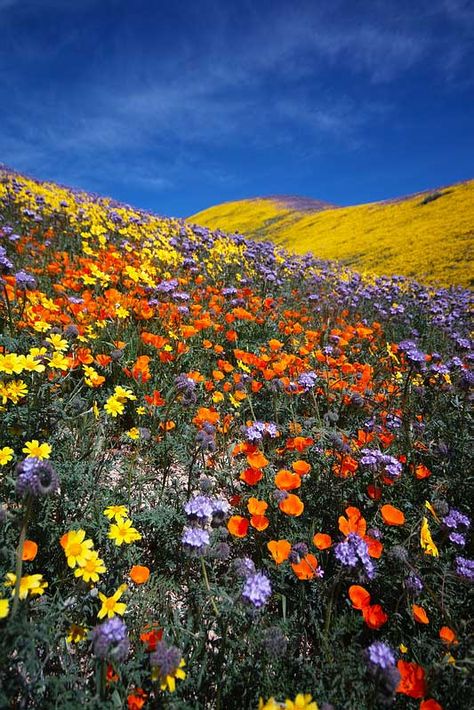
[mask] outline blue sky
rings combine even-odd
[[[39,178],[50,179],[100,193],[167,215],[185,216],[222,201],[260,195],[299,194],[343,205],[384,199],[473,177],[474,153],[474,2],[467,0],[199,0],[193,2],[137,0],[0,0],[0,162]]]

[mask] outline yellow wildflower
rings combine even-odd
[[[23,366],[24,356],[13,353],[8,353],[4,355],[0,353],[0,372],[4,372],[7,374],[20,374],[23,370]]]
[[[161,690],[169,690],[169,692],[174,692],[176,687],[176,679],[185,679],[186,675],[185,671],[181,669],[186,665],[184,659],[181,659],[178,667],[174,669],[171,673],[165,676],[162,676],[158,667],[152,668],[152,680],[157,680],[160,682],[160,686]]]
[[[129,519],[125,519],[118,517],[116,519],[117,523],[111,525],[108,535],[109,538],[115,541],[116,545],[119,546],[123,543],[129,544],[141,539],[141,534],[136,529],[132,527],[132,521]]]
[[[10,400],[15,404],[21,399],[28,393],[28,389],[26,384],[21,380],[17,380],[7,383],[7,395]]]
[[[115,397],[111,396],[107,401],[104,406],[105,412],[110,415],[115,418],[118,414],[122,414],[124,410],[124,404]]]
[[[106,571],[103,560],[98,557],[98,553],[91,549],[90,556],[85,559],[84,564],[80,564],[74,573],[75,577],[82,578],[86,583],[91,581],[95,583],[99,580],[99,575],[105,573]]]
[[[14,450],[7,446],[0,449],[0,464],[1,466],[5,465],[13,459]]]
[[[48,342],[52,345],[54,350],[61,352],[65,352],[68,348],[69,345],[67,341],[58,334],[55,333],[50,335],[46,338],[46,342]]]
[[[65,534],[61,540],[67,560],[68,566],[73,568],[77,565],[84,566],[92,554],[93,542],[91,539],[85,539],[85,531],[81,529],[77,530],[72,530]]]
[[[287,699],[285,705],[285,710],[319,710],[316,702],[312,700],[311,694],[304,694],[300,693],[296,696],[294,701]]]
[[[439,556],[438,550],[434,542],[433,542],[429,528],[427,517],[423,517],[420,536],[420,544],[426,555],[434,556],[435,557]]]
[[[24,371],[33,372],[44,372],[46,366],[40,362],[35,355],[34,357],[31,353],[24,357],[23,366]]]
[[[25,576],[20,578],[19,597],[21,600],[25,599],[28,595],[33,596],[42,595],[46,587],[48,587],[48,582],[45,581],[42,574],[34,574]],[[16,574],[9,572],[6,575],[6,579],[5,586],[8,586],[12,588],[12,596],[15,596]]]
[[[119,615],[123,615],[126,609],[126,604],[118,601],[128,586],[123,583],[111,597],[107,597],[103,594],[99,592],[99,598],[102,603],[102,606],[98,613],[98,618],[101,619],[105,617],[112,618],[117,614]]]
[[[133,440],[138,440],[140,437],[140,433],[138,427],[134,427],[132,428],[126,432],[125,432],[128,437]]]
[[[111,505],[106,508],[102,513],[110,520],[116,519],[114,520],[118,521],[120,519],[126,518],[128,514],[128,508],[123,505]]]
[[[25,445],[22,450],[23,453],[26,453],[28,458],[37,458],[41,460],[48,459],[52,450],[51,446],[47,443],[40,444],[38,440],[32,440],[25,443]]]
[[[78,643],[86,638],[88,633],[87,628],[76,624],[72,623],[69,628],[68,633],[66,637],[66,641],[70,643]]]
[[[6,599],[0,599],[0,619],[6,618],[8,616],[9,610],[9,601]]]
[[[70,358],[66,357],[59,351],[55,351],[50,359],[48,363],[49,367],[53,369],[58,369],[62,371],[67,371],[70,367]]]

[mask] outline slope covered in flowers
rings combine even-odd
[[[473,351],[469,335],[471,294],[459,288],[431,289],[402,277],[366,279],[338,263],[291,255],[273,245],[149,214],[101,198],[2,171],[0,185],[0,396],[0,707],[89,708],[263,709],[384,707],[457,710],[470,704],[468,598],[474,571],[466,546],[470,534],[469,441]]]
[[[472,248],[474,236],[474,180],[418,194],[398,200],[365,204],[348,207],[334,207],[315,201],[315,208],[311,209],[311,201],[303,202],[282,197],[253,199],[224,203],[197,213],[189,219],[212,229],[219,228],[241,233],[252,238],[269,239],[299,254],[310,252],[323,259],[336,259],[355,268],[378,274],[402,274],[424,281],[435,281],[444,285],[457,284],[467,286],[472,285]]]

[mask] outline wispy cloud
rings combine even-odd
[[[447,22],[457,29],[474,26],[472,14],[463,0],[419,0],[412,12],[404,12],[404,4],[387,2],[366,4],[335,0],[331,4],[304,0],[299,3],[283,3],[274,13],[264,4],[242,1],[243,15],[229,10],[227,4],[214,3],[214,24],[198,42],[192,30],[193,14],[188,29],[164,54],[154,50],[149,37],[142,41],[120,24],[113,41],[97,49],[90,61],[81,54],[75,80],[70,84],[42,81],[37,88],[31,84],[26,92],[12,69],[17,61],[44,66],[45,71],[54,71],[66,51],[80,52],[82,42],[91,41],[87,30],[75,24],[64,33],[58,31],[46,49],[36,35],[13,42],[13,22],[2,55],[8,68],[0,72],[0,89],[8,99],[8,110],[0,137],[0,156],[18,168],[64,174],[64,180],[82,180],[92,175],[100,188],[101,176],[113,174],[116,181],[127,180],[144,189],[167,190],[190,170],[208,180],[238,180],[236,172],[219,161],[219,153],[239,144],[244,151],[259,152],[285,145],[303,159],[330,150],[354,150],[370,140],[370,127],[386,119],[396,110],[382,89],[430,60],[434,70],[454,78],[464,65],[468,48],[439,33],[439,22]],[[33,1],[0,0],[0,10],[11,8],[33,15],[39,4]],[[57,0],[44,0],[59,13],[67,6]]]

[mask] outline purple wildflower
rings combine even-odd
[[[212,518],[213,512],[213,506],[212,501],[209,497],[202,495],[197,495],[192,498],[185,504],[184,509],[189,519],[201,523],[209,522]]]
[[[23,496],[29,494],[36,496],[45,496],[56,492],[59,487],[59,479],[52,465],[49,461],[43,460],[33,457],[29,457],[18,463],[16,467],[16,473],[17,477],[16,484],[16,491],[18,495]]]
[[[257,572],[247,577],[247,578],[242,591],[242,597],[247,601],[253,604],[254,607],[258,609],[265,605],[271,595],[271,588],[270,581],[266,575],[260,572]]]
[[[117,616],[107,620],[103,623],[95,627],[92,631],[92,642],[94,654],[101,659],[107,659],[119,661],[123,661],[128,656],[129,648],[129,642],[127,628],[124,622]]]
[[[185,527],[181,539],[182,544],[192,553],[202,554],[208,546],[210,542],[210,536],[208,531],[197,527]]]
[[[456,572],[459,576],[468,581],[474,582],[474,560],[469,559],[458,556],[456,559]]]
[[[370,663],[383,669],[395,666],[395,656],[393,650],[386,644],[380,641],[376,641],[367,648],[367,652]]]
[[[360,536],[355,533],[350,533],[344,541],[335,546],[334,551],[337,559],[343,566],[354,567],[361,563],[368,578],[372,580],[375,575],[375,567],[369,556],[367,544]]]

